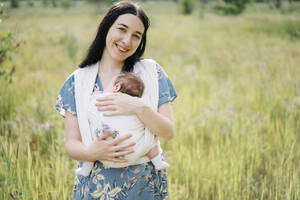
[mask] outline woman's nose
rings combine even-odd
[[[128,34],[124,35],[123,40],[123,41],[127,48],[128,47],[129,47],[131,43],[131,35]]]

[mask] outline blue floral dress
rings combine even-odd
[[[105,169],[100,161],[96,161],[91,173],[88,177],[76,176],[75,178],[74,193],[73,200],[90,200],[94,199],[105,200],[164,200],[168,198],[167,175],[166,170],[155,170],[155,169],[151,161],[147,163],[121,168],[113,168]],[[76,109],[74,91],[74,75],[71,75],[66,81],[62,87],[58,96],[55,107],[58,112],[64,117],[65,115],[65,111],[68,111],[75,116],[77,116]],[[159,100],[158,107],[163,104],[169,101],[173,101],[177,96],[176,92],[170,80],[159,64],[157,67],[159,86]],[[97,75],[93,91],[104,91],[101,82],[100,77]],[[79,166],[81,166],[83,162],[79,162]]]

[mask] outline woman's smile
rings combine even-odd
[[[121,53],[125,53],[129,51],[131,49],[123,47],[120,45],[116,43],[116,46]]]

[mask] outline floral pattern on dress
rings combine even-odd
[[[76,179],[74,189],[74,199],[95,200],[93,199],[108,200],[155,200],[162,200],[168,198],[167,178],[167,174],[166,170],[155,170],[154,165],[150,162],[144,164],[136,165],[131,166],[119,169],[113,168],[104,168],[101,162],[97,161],[95,163],[90,176],[86,177],[76,176]]]
[[[151,161],[143,164],[130,166],[123,168],[104,168],[101,161],[95,162],[91,173],[88,177],[76,176],[75,179],[73,200],[92,200],[96,199],[103,200],[165,200],[168,198],[167,173],[166,170],[155,170],[154,166]],[[55,108],[64,118],[66,110],[75,116],[77,115],[74,92],[74,73],[64,83],[56,100]],[[170,80],[159,64],[157,64],[157,68],[159,85],[159,100],[158,107],[169,101],[173,101],[177,96],[176,92]],[[93,91],[104,91],[99,76],[97,75]],[[79,162],[79,166],[81,166],[83,162]]]

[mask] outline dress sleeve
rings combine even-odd
[[[72,74],[65,82],[60,91],[58,95],[56,101],[55,108],[64,118],[65,116],[65,111],[69,111],[72,115],[77,116],[75,100],[74,91],[74,74]]]
[[[159,98],[158,107],[159,107],[163,104],[170,101],[171,102],[175,101],[174,100],[177,96],[177,94],[174,87],[172,83],[165,72],[159,64],[156,64],[158,76],[159,92]]]

